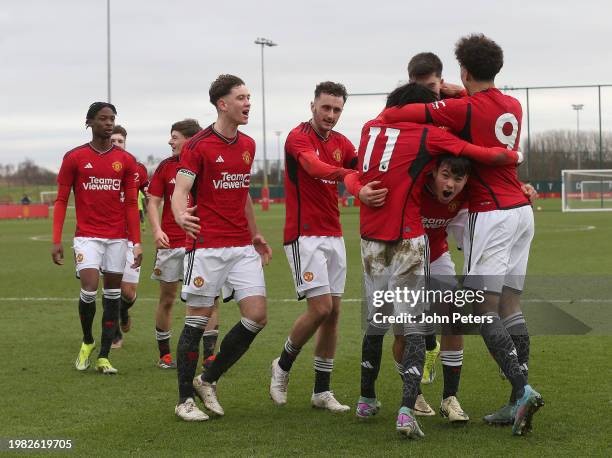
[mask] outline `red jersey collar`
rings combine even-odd
[[[232,138],[230,138],[226,137],[217,131],[214,127],[214,123],[210,125],[211,131],[220,139],[225,143],[228,144],[235,144],[240,134],[240,131],[237,131],[236,136]]]

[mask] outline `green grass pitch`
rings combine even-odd
[[[393,428],[401,394],[400,381],[391,361],[390,338],[386,339],[383,363],[377,389],[384,408],[372,421],[359,421],[354,414],[336,415],[312,409],[309,402],[313,382],[312,343],[305,347],[293,368],[289,388],[289,403],[281,409],[273,405],[268,396],[269,364],[279,353],[293,321],[305,306],[295,301],[292,280],[282,247],[284,207],[274,205],[269,213],[257,212],[259,227],[274,249],[274,258],[266,273],[269,301],[269,323],[244,358],[221,379],[218,391],[227,416],[195,425],[178,421],[173,411],[177,396],[176,372],[158,370],[154,325],[157,284],[149,279],[154,251],[149,231],[144,233],[145,253],[138,301],[133,309],[133,330],[125,336],[124,348],[111,352],[111,360],[120,372],[116,377],[101,376],[92,370],[77,372],[73,365],[80,343],[81,333],[77,315],[78,286],[69,250],[75,217],[69,216],[64,232],[66,266],[53,266],[50,256],[51,220],[0,221],[0,296],[3,361],[0,378],[2,388],[0,438],[71,438],[76,454],[95,456],[122,454],[150,455],[336,456],[412,454],[418,456],[506,455],[511,456],[609,455],[611,394],[610,389],[610,335],[533,336],[529,380],[545,397],[546,405],[534,419],[534,432],[526,437],[512,437],[509,429],[486,426],[480,418],[506,401],[509,385],[501,379],[479,336],[467,336],[459,399],[472,421],[457,428],[438,416],[420,420],[427,437],[416,442],[401,440]],[[561,214],[559,201],[539,201],[544,210],[536,212],[536,237],[532,246],[529,271],[533,274],[586,275],[609,274],[612,270],[609,238],[612,231],[612,220],[607,213]],[[358,209],[343,209],[343,221],[349,266],[332,386],[339,400],[354,406],[359,393],[360,323],[360,275]],[[239,319],[235,302],[221,306],[221,335]],[[435,383],[423,387],[425,397],[437,410],[442,390],[441,366]],[[172,345],[175,349],[184,316],[183,304],[175,304]],[[99,339],[102,301],[98,298],[94,334]],[[458,266],[462,264],[460,256],[454,253]]]

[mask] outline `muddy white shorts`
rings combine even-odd
[[[428,263],[429,249],[426,235],[415,238],[389,243],[361,240],[361,253],[364,272],[364,293],[368,309],[368,324],[377,328],[386,329],[397,323],[386,317],[392,316],[401,319],[405,329],[409,328],[411,323],[405,321],[410,317],[417,319],[428,307],[426,300],[426,272]]]

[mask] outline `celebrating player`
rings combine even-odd
[[[109,103],[95,102],[90,106],[86,116],[86,126],[92,128],[92,141],[65,153],[58,177],[58,196],[54,206],[52,258],[55,264],[62,265],[65,259],[61,239],[70,190],[74,190],[77,225],[73,246],[76,266],[81,285],[79,312],[83,334],[83,341],[75,365],[78,370],[86,370],[90,364],[90,356],[95,346],[92,331],[92,325],[95,313],[95,302],[100,272],[104,272],[103,306],[101,348],[95,366],[102,374],[114,374],[118,372],[107,359],[118,322],[121,292],[120,287],[125,264],[128,238],[134,242],[134,267],[140,266],[142,259],[142,250],[140,246],[140,231],[136,200],[138,185],[136,160],[131,154],[113,145],[110,139],[115,122],[116,108]],[[125,203],[121,202],[121,190],[125,191]]]
[[[176,364],[172,359],[170,348],[172,308],[177,295],[177,290],[179,283],[183,278],[183,269],[186,233],[175,221],[171,208],[171,198],[174,191],[176,176],[179,166],[181,149],[185,142],[202,130],[196,119],[186,119],[175,123],[171,127],[169,144],[172,150],[172,156],[162,161],[158,166],[152,178],[148,191],[149,197],[147,207],[147,215],[152,228],[153,236],[157,248],[154,268],[151,278],[158,281],[160,286],[160,298],[156,313],[155,333],[160,357],[157,366],[163,369],[169,369],[176,368]],[[215,337],[218,332],[214,328],[215,322],[209,332],[208,341],[205,332],[204,343],[205,349],[211,346],[209,340]],[[164,202],[160,226],[159,208],[163,199]]]
[[[442,88],[449,92],[449,88],[456,90],[456,86],[445,84],[442,78],[443,64],[436,54],[429,52],[421,52],[412,57],[408,64],[408,71],[409,81],[425,86],[434,92],[439,99]],[[444,333],[442,337],[442,363],[445,376],[445,382],[451,380],[458,386],[458,382],[463,352],[463,341],[461,336],[452,336],[448,333]],[[433,324],[423,324],[425,335],[426,356],[421,383],[428,384],[434,381],[436,374],[435,363],[441,351],[441,347],[436,339]],[[452,403],[452,408],[448,406],[442,410],[447,412],[451,421],[464,421],[468,419],[458,404],[449,398],[450,394],[442,399],[449,399],[448,404]],[[414,414],[428,416],[435,415],[435,411],[429,406],[422,393],[418,394],[415,405]],[[396,335],[394,345],[394,358],[399,372],[403,375],[403,369],[401,362],[404,345],[403,335]],[[430,273],[436,276],[439,264],[430,259]],[[432,253],[436,248],[431,246],[431,241],[428,225],[424,223],[430,247]],[[425,201],[422,210],[422,216],[426,219],[425,213],[430,208]],[[457,390],[445,389],[443,393],[447,394]],[[461,358],[461,362],[457,359],[459,354]],[[427,199],[426,192],[423,200]]]
[[[224,411],[218,401],[216,390],[218,380],[245,352],[266,323],[266,292],[262,264],[267,264],[271,254],[271,250],[257,228],[249,194],[250,172],[255,152],[255,142],[238,130],[238,126],[247,124],[250,110],[250,95],[243,81],[234,75],[220,75],[212,84],[209,91],[210,100],[217,110],[218,116],[214,124],[192,137],[183,147],[172,200],[172,210],[177,224],[187,232],[190,240],[185,259],[183,292],[187,305],[185,325],[178,343],[177,362],[179,389],[179,401],[174,413],[185,421],[203,421],[209,417],[195,405],[193,398],[194,389],[208,410],[218,415],[224,415]],[[201,376],[194,378],[199,356],[199,344],[212,311],[215,298],[223,286],[230,287],[239,306],[242,318],[226,335],[212,364]],[[188,208],[188,195],[191,190],[194,198]]]
[[[433,155],[449,152],[455,155],[462,155],[491,164],[516,163],[519,159],[517,152],[499,148],[481,148],[461,140],[442,130],[408,123],[390,124],[375,119],[364,125],[359,150],[358,178],[361,183],[376,182],[389,191],[383,206],[374,208],[361,206],[362,261],[365,275],[364,279],[368,306],[372,306],[377,293],[393,290],[397,287],[418,290],[423,287],[428,248],[420,216],[421,192],[425,177],[425,169]],[[425,355],[424,330],[419,323],[408,323],[404,325],[405,347],[402,362],[404,370],[404,386],[402,404],[397,418],[396,429],[409,437],[423,437],[413,410],[418,395]],[[361,369],[362,373],[361,394],[357,408],[357,416],[364,418],[376,414],[380,406],[376,398],[374,386],[380,366],[383,338],[391,323],[387,320],[377,321],[378,308],[372,307],[368,319],[368,327],[363,341]],[[394,90],[388,97],[387,106],[401,106],[405,104],[436,100],[436,95],[425,87],[413,82]],[[416,321],[426,308],[424,303],[416,303],[407,308],[407,304],[395,301],[391,305],[395,312],[412,316]],[[349,175],[346,180],[350,192],[357,196],[360,192],[360,184],[354,184],[354,175]],[[394,311],[380,310],[388,315]]]
[[[531,240],[534,234],[533,214],[529,199],[524,195],[514,166],[492,168],[485,165],[475,165],[469,193],[469,229],[464,236],[465,260],[464,266],[465,286],[477,290],[486,290],[484,302],[475,306],[475,311],[488,319],[480,328],[485,344],[512,386],[510,401],[498,411],[485,417],[485,422],[501,424],[513,423],[512,434],[521,435],[530,430],[533,416],[543,404],[542,396],[529,385],[527,380],[530,341],[524,317],[520,308],[520,294],[523,289]],[[459,99],[451,99],[427,105],[415,105],[385,110],[382,118],[389,122],[406,121],[422,122],[431,121],[435,124],[446,126],[459,135],[480,145],[500,145],[512,150],[518,149],[522,111],[519,101],[496,90],[494,80],[503,65],[503,51],[496,43],[483,35],[471,35],[458,40],[455,53],[461,69],[461,78],[469,96]]]
[[[289,372],[302,347],[316,333],[314,356],[315,381],[311,402],[314,407],[342,413],[351,408],[338,402],[330,389],[330,380],[335,356],[340,305],[346,278],[346,256],[339,215],[337,183],[353,170],[357,160],[354,147],[346,137],[333,130],[341,115],[347,96],[345,86],[330,81],[317,84],[311,106],[312,117],[310,121],[300,123],[287,137],[285,148],[286,167],[285,176],[286,215],[284,234],[284,244],[299,300],[306,298],[307,306],[306,311],[296,319],[279,358],[272,361],[270,395],[275,404],[282,405],[286,403]]]
[[[140,266],[134,268],[133,246],[133,242],[128,239],[128,248],[121,286],[120,325],[117,330],[111,346],[114,349],[122,347],[123,343],[122,331],[126,333],[131,329],[131,318],[128,311],[135,303],[137,294],[137,290],[140,274]],[[138,204],[141,224],[143,222],[140,207],[142,201],[142,197],[148,187],[148,173],[145,165],[137,161],[137,178],[139,182],[138,199]],[[127,131],[122,125],[116,125],[111,136],[111,143],[116,146],[125,149],[127,137]]]

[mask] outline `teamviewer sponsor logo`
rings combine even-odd
[[[120,189],[121,180],[113,178],[98,178],[90,175],[88,182],[83,183],[84,190],[101,191],[119,191]]]
[[[234,174],[226,172],[222,172],[221,179],[217,180],[213,180],[213,184],[215,189],[233,189],[248,188],[250,184],[250,173],[244,174],[239,174],[241,173]]]
[[[422,218],[422,223],[424,227],[430,229],[434,229],[442,227],[446,227],[450,222],[452,218],[447,219],[443,218]]]

